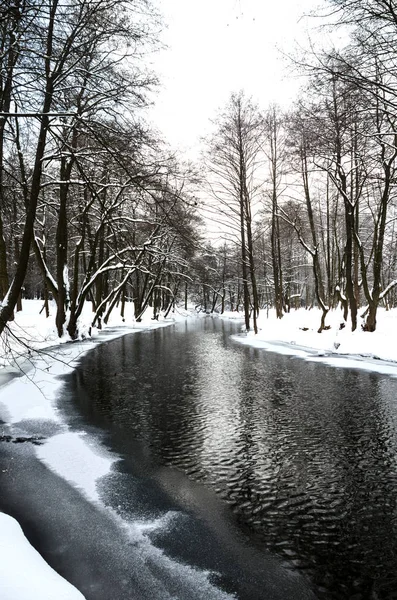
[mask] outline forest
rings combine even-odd
[[[294,104],[286,111],[275,105],[261,108],[246,92],[236,90],[214,119],[213,133],[204,141],[202,157],[196,164],[182,160],[144,119],[158,82],[144,57],[160,48],[162,22],[155,6],[148,0],[3,0],[0,9],[0,331],[5,331],[26,298],[40,298],[48,315],[50,302],[55,302],[57,335],[79,338],[79,319],[85,302],[92,302],[92,326],[101,328],[113,310],[124,312],[126,302],[133,303],[136,321],[150,305],[154,318],[188,302],[204,312],[244,311],[246,329],[256,331],[259,310],[275,308],[279,318],[294,308],[318,306],[322,313],[319,331],[327,327],[327,312],[341,305],[346,323],[354,332],[363,314],[365,331],[375,331],[378,306],[395,307],[397,300],[396,193],[397,173],[397,5],[389,0],[328,0],[322,27],[343,32],[343,47],[316,48],[291,58],[291,67],[305,81]]]

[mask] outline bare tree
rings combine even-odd
[[[285,188],[285,141],[283,133],[283,120],[281,112],[277,106],[273,105],[267,110],[264,120],[265,125],[264,132],[264,146],[268,161],[269,169],[269,190],[268,194],[270,198],[271,208],[271,249],[275,303],[277,318],[282,319],[284,308],[283,271],[282,264],[279,213],[279,206],[280,198]]]
[[[250,328],[250,316],[252,313],[253,327],[257,334],[257,318],[259,311],[259,302],[256,278],[256,268],[254,256],[253,221],[253,205],[257,197],[259,188],[259,168],[261,160],[261,137],[263,133],[263,120],[257,107],[242,93],[232,95],[228,105],[217,121],[217,130],[209,142],[207,156],[207,165],[210,184],[210,210],[231,234],[231,239],[240,246],[245,322],[247,332]]]
[[[20,161],[21,173],[21,189],[25,206],[24,229],[15,272],[0,309],[0,334],[11,317],[25,278],[32,243],[42,271],[58,303],[57,327],[61,335],[68,303],[66,272],[68,253],[68,202],[71,178],[83,135],[101,120],[106,128],[112,127],[111,120],[144,103],[144,93],[155,80],[131,63],[132,54],[138,54],[142,43],[153,42],[153,24],[157,20],[147,0],[129,1],[103,0],[93,3],[86,0],[79,0],[71,5],[52,0],[48,5],[7,2],[2,32],[2,45],[9,50],[1,55],[2,82],[6,82],[1,94],[0,135],[8,126],[21,158],[20,125],[21,120],[30,130],[30,145],[36,139],[35,155],[27,151]],[[43,173],[50,174],[58,160],[59,168],[59,200],[57,226],[57,266],[55,278],[51,276],[40,245],[34,235],[34,228],[37,206],[43,183]],[[27,10],[29,27],[22,29],[23,40],[16,39],[16,32],[22,10]],[[0,276],[6,281],[4,244],[0,242]],[[19,47],[13,41],[20,43],[17,63],[13,53]],[[19,17],[9,18],[8,13]],[[38,125],[31,126],[37,119]],[[4,154],[0,157],[4,164]]]

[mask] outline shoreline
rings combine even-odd
[[[13,478],[14,471],[18,472],[21,462],[31,461],[32,465],[41,464],[44,471],[49,468],[49,475],[56,479],[59,475],[42,456],[42,450],[56,438],[70,435],[69,444],[79,443],[81,461],[91,465],[91,471],[82,483],[92,489],[103,474],[110,471],[115,458],[103,457],[102,449],[89,447],[90,441],[84,432],[72,432],[59,414],[57,404],[63,383],[62,379],[76,368],[78,360],[97,345],[137,332],[169,326],[175,323],[175,318],[164,321],[144,323],[135,326],[113,324],[97,333],[94,337],[67,343],[57,343],[33,350],[31,354],[18,356],[18,363],[0,368],[0,428],[3,438],[0,443],[6,444],[1,454],[4,464],[0,476]],[[56,597],[60,600],[83,600],[83,594],[56,571],[35,548],[26,536],[17,517],[18,509],[15,505],[13,511],[6,512],[0,511],[0,586],[3,600],[52,600]],[[89,493],[63,475],[64,487],[84,496],[81,502],[90,503]],[[33,440],[43,438],[43,445],[35,446]],[[22,439],[28,443],[14,445],[15,439]],[[22,490],[15,498],[23,497]],[[21,520],[29,522],[29,515]],[[69,451],[65,445],[64,452]],[[19,576],[23,571],[24,577]]]
[[[63,384],[62,377],[72,372],[76,367],[77,361],[97,345],[133,333],[170,326],[189,317],[188,313],[163,321],[151,321],[131,325],[112,323],[93,337],[74,342],[49,345],[28,358],[30,367],[28,373],[20,371],[0,387],[0,423],[5,434],[30,436],[40,434],[40,427],[49,429],[43,443],[37,450],[31,443],[26,451],[45,468],[62,478],[67,486],[83,494],[84,498],[89,501],[86,491],[95,489],[96,481],[111,470],[115,457],[106,459],[101,449],[90,445],[90,436],[81,431],[72,432],[59,414],[56,404]],[[330,330],[325,337],[317,334],[317,340],[325,341],[325,348],[311,347],[297,343],[303,341],[308,331],[287,327],[283,330],[288,340],[274,339],[276,330],[265,327],[268,322],[262,322],[262,329],[257,336],[243,333],[231,336],[234,341],[258,349],[287,355],[293,358],[325,363],[332,367],[368,370],[397,377],[397,363],[369,355],[357,355],[328,349],[335,337],[347,340],[352,337],[372,336],[360,332],[349,336],[349,332]],[[51,454],[55,439],[59,441],[66,440],[67,444],[63,446],[61,454],[68,453],[67,443],[70,448],[80,447],[81,451],[75,463],[91,465],[88,479],[76,480],[73,473],[69,472],[70,477],[51,467]],[[8,516],[0,512],[0,517],[4,524],[4,530],[0,535],[0,549],[6,557],[8,547],[14,543],[18,528],[17,522],[12,522]],[[13,590],[6,600],[42,600],[47,598],[42,589],[38,595],[18,595]],[[27,538],[18,537],[22,555],[28,557],[31,545]],[[57,591],[57,597],[74,600],[78,592],[74,587],[62,596]],[[44,584],[52,576],[43,574],[49,564],[41,557],[45,567],[42,574]],[[25,565],[17,565],[14,570],[9,566],[7,571],[20,572]],[[211,318],[231,319],[228,315],[215,315]],[[203,318],[204,314],[199,315],[190,313],[190,317]],[[43,451],[50,458],[50,463],[43,457]],[[102,462],[97,471],[98,455]],[[234,320],[242,321],[241,316],[234,316]],[[69,585],[64,579],[65,591]],[[7,369],[1,369],[0,373],[7,373]],[[8,454],[12,453],[10,444]],[[2,583],[0,570],[0,588]]]

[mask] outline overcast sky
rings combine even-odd
[[[296,39],[303,43],[307,36],[306,31],[313,31],[317,24],[314,19],[300,18],[319,4],[321,0],[158,0],[167,28],[162,37],[168,47],[155,57],[153,65],[162,82],[162,88],[157,99],[156,106],[150,113],[150,117],[172,145],[194,153],[201,136],[208,132],[210,125],[209,120],[215,116],[217,109],[225,105],[231,92],[243,89],[264,108],[274,101],[282,105],[286,105],[296,93],[298,82],[288,70],[280,51],[293,51]]]

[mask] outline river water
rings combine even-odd
[[[153,541],[169,555],[196,567],[218,571],[217,585],[244,600],[316,598],[342,600],[397,599],[397,379],[353,369],[342,369],[239,345],[231,336],[238,331],[234,323],[208,317],[166,328],[133,334],[100,345],[83,358],[79,367],[68,379],[68,401],[64,405],[68,420],[78,428],[83,423],[104,432],[105,443],[121,457],[117,473],[101,486],[104,501],[123,516],[147,518],[178,510],[190,515],[189,525],[170,536],[157,531]]]

